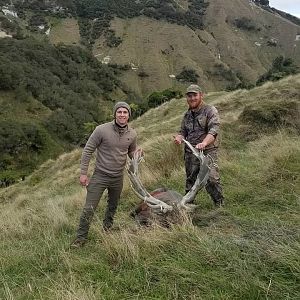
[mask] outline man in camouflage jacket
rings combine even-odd
[[[215,107],[204,103],[202,90],[198,85],[192,84],[187,89],[186,96],[189,109],[185,114],[182,121],[180,130],[174,141],[177,144],[181,144],[183,138],[190,142],[194,147],[200,150],[203,150],[205,155],[209,154],[213,158],[214,163],[210,171],[209,177],[206,188],[216,206],[222,206],[224,202],[220,180],[218,164],[218,154],[217,156],[219,140],[219,126],[220,124],[218,111]],[[185,145],[185,154],[184,154],[186,174],[186,193],[191,189],[197,177],[200,166],[198,158],[194,156],[189,148]]]

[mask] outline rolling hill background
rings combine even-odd
[[[182,81],[190,79],[180,75],[186,70],[193,70],[199,77],[195,79],[208,91],[224,89],[242,83],[246,84],[255,83],[259,76],[267,71],[275,58],[281,55],[294,59],[296,64],[300,64],[300,22],[297,18],[268,7],[268,1],[235,0],[229,1],[216,0],[212,1],[197,0],[137,1],[118,0],[110,1],[99,0],[39,1],[15,1],[12,9],[19,14],[21,18],[15,18],[7,14],[16,23],[15,34],[22,32],[42,38],[45,34],[53,44],[61,43],[82,46],[90,49],[97,58],[104,63],[128,67],[127,71],[122,73],[121,80],[137,98],[144,97],[155,91],[170,88],[183,88]],[[120,92],[119,97],[126,96]],[[173,77],[178,76],[179,80]]]

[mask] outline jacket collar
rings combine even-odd
[[[114,130],[115,131],[119,134],[123,134],[129,131],[129,127],[128,124],[126,126],[122,127],[117,124],[115,120],[114,120],[111,122]]]

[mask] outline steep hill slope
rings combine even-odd
[[[111,22],[111,29],[121,42],[115,46],[107,45],[107,35],[103,34],[100,38],[96,39],[93,49],[94,54],[98,59],[115,64],[128,64],[132,67],[122,78],[125,83],[140,95],[146,95],[155,90],[160,90],[170,87],[180,88],[181,84],[172,77],[181,73],[184,68],[195,70],[199,76],[199,82],[208,90],[224,89],[227,85],[233,85],[241,81],[254,83],[257,78],[269,68],[273,59],[280,55],[293,58],[299,65],[300,61],[300,47],[296,37],[300,32],[300,27],[274,13],[267,11],[247,0],[238,0],[228,1],[216,0],[210,1],[205,11],[203,28],[199,29],[142,16],[127,19],[115,17]],[[181,9],[187,9],[189,1],[181,1]],[[138,75],[142,73],[148,76]]]
[[[90,240],[86,247],[77,251],[69,251],[68,245],[74,235],[85,193],[78,185],[80,150],[65,154],[54,161],[49,161],[23,182],[0,191],[0,247],[1,271],[0,276],[3,288],[0,292],[0,298],[9,299],[36,298],[51,299],[224,299],[299,299],[299,242],[300,144],[299,140],[300,126],[299,122],[300,76],[298,75],[248,91],[240,90],[230,93],[222,92],[207,94],[206,101],[217,106],[222,118],[222,143],[220,159],[221,173],[227,202],[224,209],[214,210],[205,192],[200,192],[196,201],[199,207],[182,225],[166,229],[155,227],[144,229],[138,228],[129,217],[129,213],[138,201],[126,182],[113,231],[108,234],[99,230],[105,199],[101,201],[100,210],[91,229]],[[182,192],[184,188],[184,174],[181,148],[173,144],[172,137],[186,108],[186,101],[176,99],[148,112],[132,124],[138,131],[141,145],[145,150],[145,162],[141,170],[142,180],[149,189],[160,186],[168,186]]]
[[[261,74],[268,70],[273,60],[280,55],[294,59],[300,65],[300,39],[300,25],[292,22],[265,5],[260,6],[249,0],[237,0],[227,1],[219,0],[209,1],[183,0],[179,1],[171,0],[160,1],[96,0],[80,1],[76,0],[62,1],[14,1],[15,9],[22,18],[16,19],[10,14],[6,15],[15,22],[1,21],[1,26],[6,26],[7,33],[17,35],[22,31],[40,38],[47,35],[52,43],[80,44],[91,50],[98,59],[104,63],[116,64],[128,70],[120,75],[128,91],[134,90],[137,100],[151,92],[172,87],[183,88],[182,82],[174,78],[184,70],[192,70],[198,74],[198,81],[207,91],[222,90],[229,86],[234,86],[241,82],[246,84],[254,83]],[[14,23],[19,20],[19,27],[14,28]],[[268,3],[265,1],[254,1],[258,3]]]

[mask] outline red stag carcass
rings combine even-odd
[[[191,149],[193,153],[200,161],[200,170],[197,176],[197,178],[191,190],[184,196],[177,192],[166,188],[159,188],[149,193],[144,187],[139,177],[138,170],[139,165],[143,159],[142,153],[141,151],[137,151],[132,159],[129,161],[126,169],[130,180],[132,189],[139,198],[143,200],[143,202],[139,204],[131,214],[131,215],[140,225],[150,225],[155,220],[163,226],[167,226],[171,223],[178,222],[180,219],[180,212],[184,211],[193,211],[196,206],[192,203],[200,189],[201,189],[205,186],[209,176],[210,168],[213,162],[209,155],[205,156],[202,151],[200,151],[192,146],[188,141],[183,140],[186,145]]]

